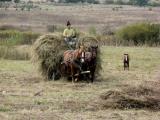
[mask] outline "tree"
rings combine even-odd
[[[67,4],[68,3],[78,3],[79,2],[84,3],[84,2],[96,4],[100,3],[96,0],[65,0]],[[59,0],[62,1],[63,3],[63,0]]]
[[[149,0],[130,0],[130,3],[134,5],[144,6],[148,4]]]
[[[8,1],[8,2],[13,0],[0,0],[0,2],[3,2]]]
[[[14,0],[15,3],[19,3],[21,1],[19,0]]]

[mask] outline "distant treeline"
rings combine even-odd
[[[157,1],[147,0],[46,0],[46,2],[52,2],[67,3],[85,3],[98,4],[102,3],[103,4],[109,4],[124,5],[131,5],[144,6],[148,6],[146,5],[153,6],[160,6],[160,1],[156,0]],[[22,1],[20,0],[0,0],[0,2],[11,1],[15,1],[13,2],[18,3]],[[30,0],[29,2],[35,2],[34,0]]]
[[[21,1],[19,0],[0,0],[0,2],[9,2],[14,1],[15,3],[19,3]]]
[[[86,3],[99,4],[99,1],[97,0],[59,0],[60,3]]]
[[[7,1],[5,2],[9,1],[13,1],[11,0],[0,0],[0,2],[4,2]]]
[[[112,0],[105,0],[106,5],[109,1],[110,4],[114,4],[125,5],[131,5],[144,6],[160,6],[160,1],[145,0],[114,0],[116,1]]]
[[[160,2],[158,1],[144,0],[106,0],[102,1],[98,0],[60,0],[57,2],[64,3],[90,3],[97,4],[101,3],[106,4],[110,4],[125,5],[131,5],[144,6],[148,5],[153,6],[160,6]],[[54,2],[54,0],[51,0],[49,1]]]

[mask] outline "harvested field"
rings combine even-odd
[[[83,31],[87,31],[91,27],[95,27],[97,31],[103,32],[106,28],[113,29],[114,29],[127,24],[132,23],[144,21],[151,21],[157,23],[159,23],[160,19],[159,12],[160,12],[160,8],[158,7],[152,8],[152,12],[148,9],[150,8],[144,7],[122,6],[122,7],[117,10],[119,11],[113,11],[114,5],[63,5],[57,6],[59,5],[48,5],[46,11],[46,6],[42,4],[40,7],[45,9],[40,10],[38,9],[34,9],[30,11],[16,11],[12,9],[10,9],[6,11],[2,9],[0,9],[0,17],[1,15],[0,24],[2,26],[6,25],[10,25],[13,27],[17,27],[25,30],[31,30],[37,32],[47,32],[47,26],[50,25],[59,25],[64,27],[68,19],[71,20],[72,24],[76,27]]]
[[[123,110],[121,109],[116,109],[112,107],[105,107],[101,105],[107,101],[106,96],[109,92],[112,93],[109,97],[110,101],[114,96],[117,98],[116,94],[124,96],[128,99],[129,98],[140,99],[145,100],[144,97],[152,98],[158,98],[157,93],[159,96],[159,75],[160,71],[159,68],[158,63],[160,63],[160,48],[136,47],[107,47],[109,46],[101,48],[103,59],[102,64],[103,70],[101,73],[101,77],[96,80],[93,84],[89,84],[85,82],[81,82],[73,84],[62,79],[59,81],[44,81],[38,74],[36,70],[34,65],[29,61],[7,60],[0,60],[0,103],[1,101],[0,110],[0,118],[4,120],[26,120],[30,119],[34,120],[41,119],[51,120],[55,119],[66,120],[109,120],[160,120],[160,114],[159,110],[154,109],[150,108],[134,108],[126,109],[125,106]],[[130,71],[123,71],[122,62],[121,56],[127,51],[130,55],[131,59],[131,67]],[[141,85],[145,87],[137,87]],[[119,99],[114,99],[115,101]]]

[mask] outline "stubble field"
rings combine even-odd
[[[101,74],[93,84],[89,84],[86,82],[80,82],[73,84],[63,79],[56,81],[46,81],[41,78],[37,72],[34,65],[29,61],[7,60],[1,59],[0,62],[0,119],[7,120],[29,120],[27,119],[36,120],[41,120],[39,119],[48,120],[160,120],[160,112],[147,109],[125,109],[125,110],[99,107],[95,107],[100,100],[102,94],[109,90],[118,90],[126,87],[130,88],[131,87],[142,85],[151,85],[155,89],[159,90],[160,78],[159,74],[160,74],[159,64],[160,62],[160,48],[136,47],[110,47],[106,46],[101,48],[102,50],[102,54],[101,56],[103,61],[102,63],[103,69]],[[130,71],[123,71],[122,54],[127,52],[130,54],[131,60],[130,66]],[[102,103],[98,103],[101,105]]]

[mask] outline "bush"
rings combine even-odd
[[[104,3],[107,4],[113,4],[115,2],[112,0],[105,0]]]
[[[101,31],[101,34],[104,35],[114,35],[114,30],[109,26],[104,26]]]
[[[148,10],[151,11],[152,11],[152,7],[149,7]]]
[[[143,6],[148,5],[149,0],[129,0],[130,4],[134,5]]]
[[[122,0],[118,0],[114,2],[114,4],[123,5],[126,3]]]
[[[66,3],[79,3],[79,2],[83,3],[87,2],[88,3],[99,4],[99,1],[95,0],[65,0]],[[62,0],[58,2],[63,2],[61,3],[65,2]]]
[[[92,27],[89,28],[89,34],[94,35],[96,35],[97,34],[96,29],[96,28],[92,26]]]
[[[14,0],[15,3],[19,3],[21,1],[19,0]]]
[[[157,2],[149,2],[148,5],[155,7],[160,6],[160,4],[157,0]]]
[[[160,44],[160,24],[143,23],[136,23],[138,24],[134,24],[126,26],[123,28],[119,29],[116,33],[116,35],[117,39],[121,40],[122,43],[127,45],[130,43],[128,42],[133,42],[135,46],[136,45],[142,45],[147,44],[151,46],[153,45],[157,45]]]

